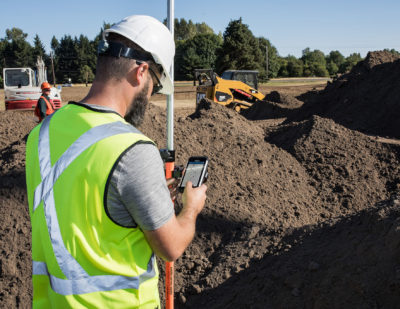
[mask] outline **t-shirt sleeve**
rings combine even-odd
[[[165,224],[174,214],[174,209],[169,190],[167,186],[164,174],[163,162],[161,158],[158,149],[152,144],[144,143],[135,145],[123,154],[112,174],[111,181],[118,198],[112,200],[118,200],[122,205],[114,205],[114,208],[119,208],[118,212],[121,213],[121,206],[129,213],[135,223],[143,230],[156,230]]]

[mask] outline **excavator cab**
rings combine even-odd
[[[226,72],[225,70],[221,76],[221,78],[228,80],[237,80],[242,82],[257,90],[258,90],[258,71],[254,70],[227,70]]]

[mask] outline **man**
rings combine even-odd
[[[173,83],[169,74],[175,50],[173,38],[167,28],[154,18],[147,16],[129,16],[105,31],[100,46],[95,80],[87,96],[80,102],[71,102],[56,113],[45,118],[43,122],[31,132],[27,142],[26,171],[29,207],[32,224],[33,292],[33,308],[159,308],[158,284],[158,272],[153,252],[164,260],[173,261],[179,257],[194,237],[196,218],[204,206],[206,195],[206,185],[194,189],[190,183],[182,195],[183,207],[179,215],[175,215],[169,191],[163,173],[163,164],[158,151],[153,142],[135,128],[142,120],[146,105],[152,93],[158,92],[168,94],[173,93]]]
[[[49,97],[51,85],[47,82],[43,82],[41,85],[42,94],[37,103],[35,110],[35,117],[36,115],[39,119],[39,123],[40,122],[47,116],[55,112],[55,108],[52,101]]]

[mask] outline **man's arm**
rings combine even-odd
[[[166,260],[175,260],[180,256],[193,238],[194,234],[196,217],[204,206],[206,186],[204,185],[199,188],[193,188],[188,184],[182,196],[183,208],[179,215],[175,215],[170,193],[165,178],[163,164],[158,149],[152,144],[137,144],[124,154],[112,172],[107,194],[107,206],[108,213],[114,221],[123,226],[132,227],[137,224],[143,232],[150,246],[158,256]]]
[[[37,104],[39,105],[40,114],[42,119],[44,119],[46,116],[47,106],[45,101],[41,98],[40,98]]]
[[[198,188],[193,188],[191,182],[188,182],[182,198],[184,206],[178,216],[173,216],[169,221],[159,228],[153,231],[143,231],[146,239],[156,254],[163,259],[169,261],[173,261],[181,256],[194,237],[195,232],[196,218],[205,205],[206,193],[207,188],[205,184]]]

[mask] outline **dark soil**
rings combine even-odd
[[[400,138],[400,57],[394,55],[388,52],[369,52],[365,60],[357,64],[350,73],[343,75],[327,85],[325,89],[317,93],[309,93],[304,95],[302,99],[306,101],[300,113],[293,114],[293,120],[307,117],[312,114],[317,114],[323,117],[332,119],[336,122],[353,130],[357,130],[368,134]]]
[[[389,137],[399,137],[399,118],[390,118],[399,114],[399,62],[382,51],[371,54],[350,73],[338,79],[321,91],[294,97],[283,93],[271,94],[263,105],[255,105],[242,115],[204,99],[198,111],[177,110],[175,117],[175,144],[178,164],[184,164],[190,155],[207,155],[210,159],[207,203],[197,222],[197,235],[182,257],[175,262],[175,307],[183,308],[398,308],[400,301],[400,146],[397,140],[387,139],[383,142],[366,134],[379,134]],[[30,307],[32,294],[31,281],[30,230],[24,178],[24,152],[26,136],[35,124],[30,114],[4,112],[0,114],[1,153],[1,204],[2,210],[0,230],[0,307]],[[165,110],[151,105],[141,130],[164,148],[165,142]],[[283,117],[284,122],[271,124],[270,119]],[[164,300],[163,277],[159,291]],[[181,205],[179,198],[175,205],[178,212]],[[376,109],[378,100],[384,107]],[[363,127],[366,121],[372,125]]]

